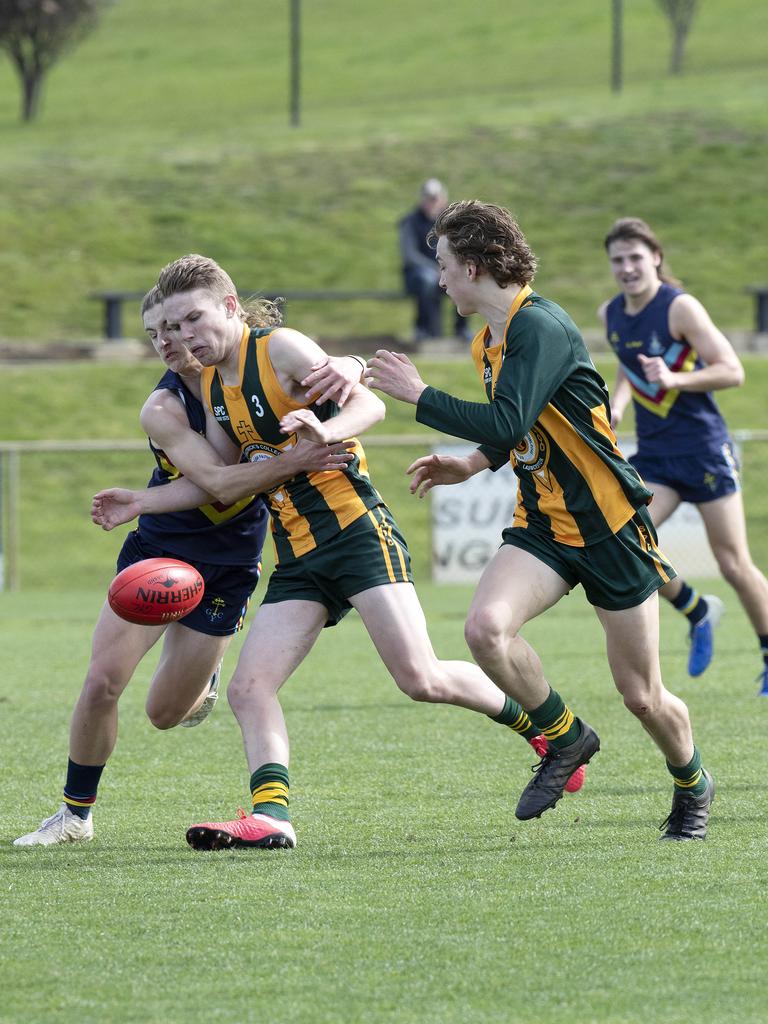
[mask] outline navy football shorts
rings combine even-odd
[[[694,504],[702,504],[740,491],[739,464],[730,441],[726,441],[719,447],[687,455],[666,457],[655,455],[651,456],[640,450],[628,459],[651,490],[654,483],[666,486],[677,492],[682,501]]]

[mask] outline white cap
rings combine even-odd
[[[433,177],[426,180],[421,187],[421,195],[424,197],[437,197],[446,194],[446,189],[442,182],[438,179]]]

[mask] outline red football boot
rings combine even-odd
[[[187,842],[196,850],[216,850],[240,847],[252,847],[274,849],[294,848],[296,844],[296,835],[290,822],[276,819],[264,814],[248,814],[239,808],[237,820],[223,822],[209,822],[191,826],[186,833]]]
[[[586,764],[578,767],[569,778],[564,788],[566,792],[573,793],[581,789],[585,780],[586,768]],[[539,757],[544,757],[548,748],[548,743],[544,734],[540,734],[531,738],[529,742]]]

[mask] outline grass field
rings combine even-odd
[[[283,694],[292,743],[292,809],[300,845],[291,852],[194,854],[183,840],[189,823],[232,816],[248,797],[239,730],[224,701],[200,729],[157,733],[142,712],[155,657],[148,657],[121,701],[120,739],[101,786],[92,845],[20,851],[10,841],[56,810],[65,776],[68,722],[88,661],[90,636],[125,530],[104,534],[88,522],[90,496],[104,485],[144,485],[150,460],[141,454],[25,454],[21,461],[21,592],[0,594],[1,635],[0,1024],[172,1024],[276,1020],[303,1024],[765,1024],[764,941],[766,910],[763,702],[755,696],[759,660],[754,636],[732,591],[720,581],[699,581],[727,602],[715,662],[699,682],[687,678],[684,622],[667,606],[661,609],[665,681],[690,705],[698,742],[719,786],[707,843],[660,844],[656,827],[668,813],[671,787],[661,759],[611,688],[598,623],[579,593],[525,629],[553,682],[603,741],[583,790],[534,823],[518,823],[512,812],[535,758],[509,730],[455,708],[413,705],[393,686],[354,614],[324,636]],[[754,312],[743,286],[764,279],[768,256],[766,5],[747,0],[699,4],[682,78],[668,76],[669,30],[655,0],[625,3],[625,88],[619,96],[609,92],[610,5],[603,0],[529,5],[392,0],[383,6],[336,0],[303,4],[303,125],[288,126],[288,5],[252,0],[135,0],[106,5],[100,28],[50,72],[38,121],[18,121],[18,88],[8,61],[0,58],[0,339],[74,342],[101,334],[101,307],[87,296],[99,288],[149,288],[160,266],[185,251],[203,251],[220,260],[243,289],[394,288],[399,282],[395,225],[426,175],[444,178],[453,198],[475,196],[511,207],[540,259],[536,288],[567,307],[582,328],[595,326],[595,308],[614,290],[600,241],[614,217],[638,213],[659,230],[672,268],[725,328],[751,328]],[[139,438],[138,410],[160,373],[159,363],[3,367],[0,440]],[[430,585],[429,503],[409,498],[403,469],[425,446],[369,447],[373,476],[408,536],[434,645],[442,658],[468,657],[461,629],[471,590]],[[290,324],[323,339],[409,332],[412,308],[403,304],[291,305]],[[768,566],[768,444],[743,449],[751,549],[759,565]],[[746,387],[717,397],[732,430],[764,430],[768,360],[749,358]],[[427,381],[471,398],[478,394],[471,366],[420,360]],[[414,432],[412,412],[393,403],[375,435]],[[240,637],[227,655],[225,675],[234,667]]]
[[[533,759],[521,740],[502,727],[455,708],[412,705],[391,683],[354,615],[328,634],[283,694],[292,743],[292,806],[300,845],[292,852],[192,853],[183,832],[193,821],[230,816],[248,795],[238,729],[223,700],[210,720],[194,731],[153,732],[141,710],[153,659],[149,657],[121,701],[121,738],[102,782],[92,845],[19,851],[8,844],[58,805],[66,762],[67,720],[85,668],[90,630],[101,600],[97,591],[0,595],[6,667],[0,679],[0,736],[5,764],[0,852],[0,960],[4,977],[0,1021],[57,1024],[281,1020],[298,1024],[529,1024],[566,1019],[578,1024],[717,1024],[766,1020],[760,949],[766,911],[763,763],[742,753],[762,749],[762,714],[752,681],[758,665],[753,638],[730,591],[717,585],[729,608],[715,663],[699,682],[686,678],[684,631],[679,618],[664,608],[662,627],[666,682],[689,702],[701,748],[719,783],[709,840],[702,844],[660,844],[656,828],[668,811],[670,785],[661,760],[611,689],[596,619],[577,594],[525,630],[541,652],[548,675],[601,734],[603,749],[589,769],[586,786],[536,823],[518,823],[512,811]],[[436,649],[444,657],[466,657],[461,626],[469,590],[421,587]]]
[[[765,276],[768,197],[764,188],[767,9],[751,0],[701,4],[689,39],[685,75],[672,79],[666,72],[670,32],[654,0],[626,3],[625,90],[618,96],[609,91],[609,5],[599,0],[564,6],[548,0],[520,13],[502,0],[477,4],[393,1],[382,8],[341,0],[304,5],[304,117],[300,130],[287,124],[287,6],[249,0],[213,0],[190,11],[184,0],[136,0],[107,7],[100,28],[50,73],[40,119],[24,126],[17,121],[17,88],[8,62],[0,62],[0,232],[9,242],[0,254],[1,335],[34,341],[99,336],[101,310],[87,295],[97,288],[148,288],[162,264],[188,250],[216,256],[244,289],[398,286],[395,221],[412,204],[419,181],[433,172],[446,180],[454,198],[473,195],[512,207],[540,258],[539,289],[567,307],[583,327],[594,323],[594,310],[612,288],[600,242],[614,217],[637,212],[658,227],[673,267],[726,328],[753,325],[752,303],[742,286]],[[407,332],[410,306],[294,306],[293,324],[314,334]]]

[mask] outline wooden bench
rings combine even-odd
[[[768,333],[768,285],[761,285],[755,284],[744,287],[745,292],[753,295],[755,299],[755,328],[758,333]]]
[[[262,290],[253,294],[244,289],[240,294],[244,298],[252,294],[271,300],[282,300],[283,307],[290,301],[324,302],[333,301],[341,302],[356,301],[398,301],[410,298],[404,291],[383,290]],[[123,339],[123,303],[128,302],[139,302],[146,292],[131,290],[103,291],[91,293],[89,298],[103,302],[104,309],[103,331],[106,340],[115,341]]]

